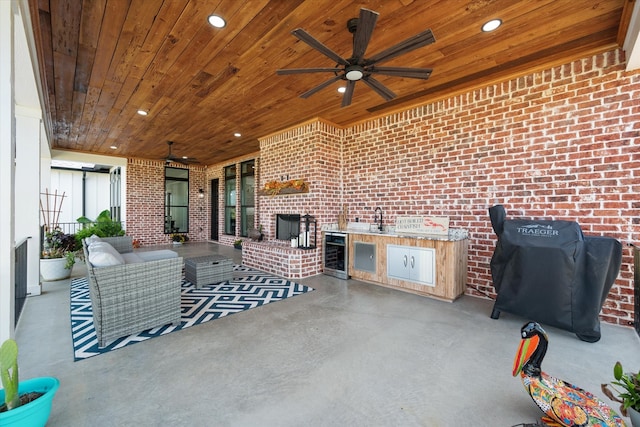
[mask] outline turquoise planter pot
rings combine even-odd
[[[44,427],[49,417],[53,398],[59,386],[59,379],[51,377],[41,377],[19,382],[18,394],[22,394],[30,392],[41,392],[46,394],[33,401],[10,411],[0,413],[0,426],[7,426],[34,427]],[[0,402],[4,402],[5,396],[4,390],[0,390]]]

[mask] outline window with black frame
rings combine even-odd
[[[165,167],[165,222],[164,230],[165,234],[176,233],[188,233],[189,229],[189,170],[181,168]]]
[[[236,223],[236,165],[232,165],[224,168],[225,186],[225,225],[224,223],[225,234],[230,235],[235,235]]]
[[[248,236],[248,230],[254,227],[255,209],[255,161],[253,160],[241,163],[241,236],[245,237]]]

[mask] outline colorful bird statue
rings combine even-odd
[[[525,388],[539,408],[547,415],[540,420],[546,425],[556,427],[563,426],[572,427],[582,426],[625,427],[625,422],[611,408],[591,393],[561,380],[548,375],[541,370],[541,364],[547,350],[548,340],[546,333],[537,322],[529,322],[522,327],[521,332],[522,339],[514,360],[513,376],[520,375]]]

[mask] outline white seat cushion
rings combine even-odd
[[[109,243],[102,242],[91,243],[88,247],[89,257],[89,262],[95,267],[105,267],[125,264],[124,258]]]
[[[143,251],[139,251],[135,253],[146,262],[165,259],[176,258],[178,257],[178,253],[174,251],[163,249],[164,250]]]

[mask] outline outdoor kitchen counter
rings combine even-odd
[[[348,229],[345,231],[340,231],[351,235],[355,235],[359,234],[366,235],[383,236],[404,238],[424,240],[452,241],[456,241],[468,239],[468,230],[464,229],[450,229],[447,235],[417,233],[401,232],[397,232],[392,228],[381,232],[379,231],[367,231],[352,229]],[[335,230],[326,230],[330,232]]]
[[[383,233],[368,231],[347,230],[349,237],[349,273],[352,278],[379,285],[451,302],[465,292],[467,277],[468,234],[466,230],[450,229],[448,235],[439,235],[411,233],[396,233],[390,230]]]

